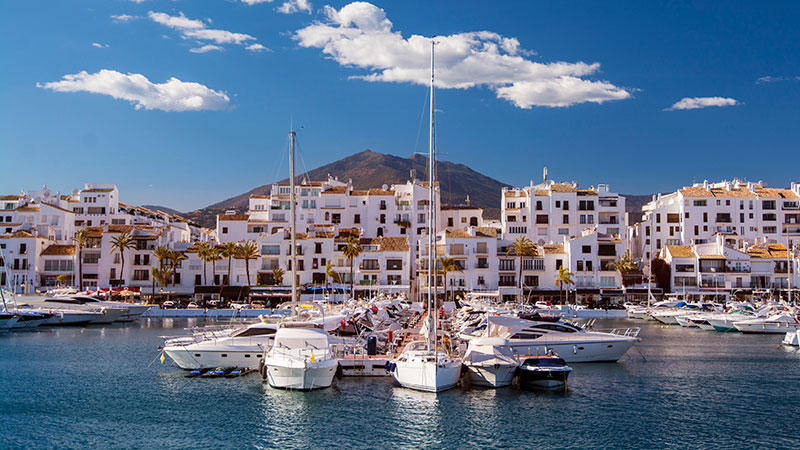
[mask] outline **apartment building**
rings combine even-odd
[[[757,183],[735,180],[716,183],[704,182],[681,188],[672,193],[654,196],[653,200],[643,207],[644,217],[632,230],[632,251],[634,256],[648,261],[668,245],[689,245],[715,242],[717,235],[723,236],[722,242],[728,247],[741,248],[761,242],[789,245],[800,244],[800,183],[792,183],[790,189],[769,188],[762,182]]]
[[[610,191],[609,185],[603,184],[583,190],[575,183],[559,183],[546,179],[542,184],[531,184],[523,188],[504,188],[502,192],[501,213],[501,224],[504,239],[514,240],[523,235],[538,244],[561,243],[565,239],[581,236],[584,230],[593,230],[599,233],[624,236],[627,228],[624,197]]]

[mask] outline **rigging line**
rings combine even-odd
[[[419,123],[417,135],[415,143],[413,150],[413,154],[417,152],[421,129],[423,122],[429,98],[426,90],[425,100],[424,101]]]
[[[304,174],[306,178],[309,182],[311,181],[308,169],[302,155],[301,146],[300,148],[299,140],[295,139],[295,149],[298,156],[299,156],[304,169]]]
[[[275,175],[274,173],[273,179],[273,183],[277,183],[280,179],[278,178],[284,159],[288,153],[289,139],[287,138],[285,146],[281,154],[281,157],[279,161],[279,165],[276,168]]]

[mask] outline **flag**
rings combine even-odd
[[[315,358],[313,354],[313,350],[311,353],[310,361],[312,364],[315,360]]]
[[[165,361],[165,357],[163,353],[162,353],[160,357],[160,361],[162,365]]]

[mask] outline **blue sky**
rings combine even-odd
[[[291,119],[302,128],[300,142],[306,166],[310,169],[364,149],[404,156],[426,148],[425,131],[418,129],[427,91],[423,84],[428,61],[420,36],[440,36],[437,148],[448,158],[512,185],[523,185],[540,178],[545,165],[553,178],[589,185],[607,181],[615,191],[634,194],[673,190],[692,181],[730,179],[736,176],[783,186],[799,180],[800,105],[800,4],[793,2],[679,2],[481,2],[477,1],[395,2],[248,1],[97,0],[93,1],[6,1],[0,7],[0,150],[4,164],[0,193],[14,193],[44,185],[65,192],[86,182],[116,182],[125,201],[136,204],[158,204],[186,211],[202,207],[287,175],[286,163],[279,165]]]

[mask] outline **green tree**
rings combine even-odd
[[[245,261],[247,280],[247,285],[250,286],[250,278],[249,261],[253,260],[258,258],[258,249],[257,244],[253,241],[250,240],[239,243],[237,249],[237,257]]]
[[[343,256],[347,258],[349,262],[350,268],[350,294],[351,298],[354,298],[354,261],[361,253],[362,249],[359,243],[359,239],[354,236],[349,236],[343,249]]]
[[[120,255],[121,265],[120,270],[119,279],[124,281],[124,271],[125,261],[124,254],[125,250],[136,248],[132,237],[129,232],[124,232],[111,238],[111,249],[110,254],[113,254],[116,250]]]
[[[518,271],[519,275],[518,280],[518,297],[517,301],[521,303],[521,300],[524,286],[522,272],[522,262],[524,257],[531,257],[536,255],[536,247],[531,240],[524,236],[522,236],[508,246],[506,254],[507,256],[512,254],[517,256],[519,266]]]
[[[151,267],[151,274],[153,281],[153,288],[152,297],[155,298],[155,285],[156,281],[163,289],[169,285],[171,272],[169,268],[157,267]]]
[[[275,285],[279,285],[278,286],[282,285],[285,272],[282,268],[278,267],[272,269],[272,273]]]
[[[231,266],[232,258],[237,255],[238,245],[234,242],[226,242],[222,247],[221,256],[228,259],[227,276],[228,284],[231,284],[230,280]]]
[[[223,258],[221,254],[221,249],[216,246],[212,246],[209,251],[209,260],[212,264],[212,278],[214,278],[216,274],[216,262],[222,260]]]
[[[210,260],[211,256],[212,246],[207,242],[200,242],[197,247],[197,255],[199,259],[203,262],[203,284],[208,286],[207,279],[207,271],[206,273],[207,264]]]
[[[447,299],[448,289],[448,273],[455,272],[462,272],[462,269],[460,265],[456,263],[456,260],[451,257],[443,256],[439,258],[439,262],[443,275],[443,279],[445,290],[445,296]],[[453,300],[453,295],[452,288],[450,288],[450,300]]]
[[[570,278],[575,275],[566,268],[562,266],[558,268],[558,273],[556,277],[555,282],[559,287],[560,291],[560,303],[563,304],[563,288],[564,284],[569,285],[575,282]]]
[[[78,261],[78,270],[79,272],[78,277],[77,288],[82,291],[82,252],[88,242],[88,231],[86,228],[77,231],[72,239],[76,248],[76,252]]]
[[[630,256],[630,251],[626,250],[625,254],[616,261],[609,264],[609,266],[618,272],[621,276],[622,282],[625,286],[625,276],[636,269],[636,266],[633,262]]]
[[[179,251],[171,250],[169,254],[171,276],[173,288],[175,286],[176,280],[176,275],[178,264],[182,261],[187,259],[187,257],[184,253]]]

